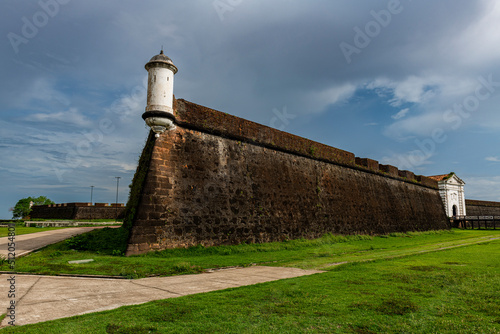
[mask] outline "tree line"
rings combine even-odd
[[[43,205],[54,204],[56,203],[45,196],[40,196],[38,197],[30,197],[24,198],[19,200],[14,207],[9,210],[13,212],[12,219],[22,219],[28,216],[32,209],[30,208],[34,205]]]

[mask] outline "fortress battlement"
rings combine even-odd
[[[355,157],[353,153],[320,143],[276,129],[247,120],[214,109],[208,108],[182,99],[176,100],[174,97],[174,112],[177,124],[183,127],[208,133],[243,142],[261,146],[308,158],[374,173],[385,176],[403,180],[403,181],[417,183],[430,188],[438,188],[437,181],[422,175],[416,175],[412,172],[404,170],[400,171],[395,166],[378,164],[379,162],[371,159]]]

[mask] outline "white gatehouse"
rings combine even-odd
[[[457,176],[454,172],[442,175],[428,176],[438,182],[439,190],[444,206],[447,216],[449,217],[466,216],[466,211],[464,189],[465,182]]]

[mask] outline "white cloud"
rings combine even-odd
[[[495,156],[490,156],[485,158],[486,161],[495,162],[500,162],[500,158]]]
[[[393,107],[398,107],[406,103],[411,103],[427,107],[436,105],[441,109],[445,109],[450,107],[454,103],[462,102],[465,96],[474,93],[479,83],[477,77],[477,73],[470,77],[465,75],[459,76],[442,75],[426,73],[420,76],[411,75],[401,80],[391,80],[384,77],[378,78],[369,82],[365,86],[366,89],[374,90],[378,95]]]
[[[474,66],[478,64],[484,64],[487,62],[496,62],[500,56],[500,4],[496,1],[482,1],[488,8],[484,11],[484,15],[476,20],[459,35],[455,38],[451,40],[450,44],[447,48],[451,54],[457,57],[457,60],[464,65],[469,66]]]
[[[348,83],[346,84],[333,86],[318,92],[313,92],[307,95],[304,102],[313,108],[312,112],[320,112],[329,106],[346,100],[353,96],[356,91],[357,87],[352,84]]]
[[[500,201],[500,176],[494,176],[468,177],[464,175],[463,179],[466,183],[465,192],[465,197],[468,199],[485,200],[496,201]]]
[[[408,116],[407,107],[391,117],[396,120],[384,130],[384,134],[394,139],[403,140],[417,136],[432,136],[435,129],[441,129],[447,132],[453,132],[459,129],[472,128],[478,125],[491,131],[497,131],[500,126],[500,119],[497,111],[498,97],[492,95],[485,100],[477,99],[476,94],[482,82],[477,78],[454,78],[443,78],[433,91],[419,103],[412,107],[412,115]],[[463,105],[468,101],[475,101],[479,101],[473,109],[468,109]],[[499,82],[493,75],[493,82]],[[388,90],[387,86],[378,89]],[[391,104],[396,98],[388,100]],[[438,79],[433,81],[437,83]]]
[[[400,119],[404,117],[408,114],[409,110],[409,108],[406,108],[399,111],[399,112],[391,116],[391,118],[395,119],[396,120]]]
[[[428,87],[437,83],[432,79],[423,78],[414,76],[409,76],[406,80],[399,83],[395,85],[394,90],[394,98],[389,101],[393,106],[398,106],[402,104],[407,102],[414,103],[422,103],[424,102],[435,94]]]
[[[435,95],[434,88],[432,87],[438,86],[441,80],[435,77],[429,76],[418,77],[410,74],[406,79],[400,81],[390,80],[386,78],[379,78],[370,82],[366,86],[367,89],[375,90],[379,96],[388,98],[388,103],[395,107],[397,107],[405,103],[423,103]]]
[[[75,126],[84,128],[92,125],[92,123],[89,119],[79,112],[77,108],[69,108],[69,110],[52,113],[39,113],[33,114],[24,118],[25,120],[30,121],[44,122],[57,123],[62,123],[75,125]]]
[[[54,81],[47,78],[42,77],[34,80],[32,84],[28,89],[25,96],[26,100],[35,103],[42,101],[43,102],[52,102],[54,101],[66,106],[70,104],[69,98],[63,93],[56,89],[56,85]]]
[[[422,114],[395,121],[395,122],[387,127],[384,131],[384,135],[396,140],[405,140],[413,138],[416,136],[427,137],[431,137],[436,129],[441,129],[444,127],[443,114],[435,112],[437,113],[430,113]]]
[[[404,153],[392,153],[391,155],[382,157],[379,163],[392,165],[397,167],[401,170],[409,170],[418,173],[419,170],[424,170],[423,166],[432,164],[434,163],[430,160],[433,155],[425,153],[419,150],[414,150]]]
[[[117,116],[123,121],[124,120],[131,117],[138,117],[144,112],[144,108],[146,103],[147,87],[147,75],[143,77],[142,84],[138,84],[131,88],[127,93],[123,95],[112,103],[110,107],[105,109],[110,116],[110,117]]]

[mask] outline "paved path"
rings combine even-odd
[[[209,273],[168,277],[157,277],[134,280],[25,275],[15,275],[16,325],[21,325],[40,322],[88,313],[114,309],[121,306],[139,304],[151,301],[255,284],[282,279],[314,274],[323,272],[316,270],[306,270],[288,267],[270,267],[252,266],[254,267],[219,270]],[[86,231],[93,228],[73,228],[46,232],[16,237],[16,254],[25,254],[32,250]],[[10,285],[8,280],[11,276],[3,273],[0,277],[0,314],[4,313],[12,299],[8,297]],[[495,236],[484,236],[479,239],[456,245],[444,245],[429,251],[436,251],[499,239]],[[0,248],[5,249],[5,241],[0,238]],[[0,326],[6,326],[10,318],[5,318]],[[430,250],[414,250],[413,254],[426,252]],[[388,258],[398,257],[390,254],[383,254]],[[341,263],[331,263],[324,266],[333,266]]]
[[[102,227],[80,227],[76,228],[69,228],[26,234],[15,236],[15,249],[16,257],[19,257],[46,246],[69,238],[73,236],[87,232],[97,228],[104,228]],[[8,253],[7,249],[8,249],[7,245],[9,242],[7,237],[2,237],[0,240],[0,256],[6,258]]]
[[[49,276],[15,275],[16,303],[16,325],[23,325],[88,313],[114,309],[124,305],[130,305],[139,304],[151,301],[255,284],[282,279],[314,274],[322,271],[293,268],[252,266],[245,268],[226,269],[203,274],[147,278],[134,280],[83,278]],[[4,313],[11,300],[7,296],[10,285],[8,280],[11,275],[3,274],[0,278],[0,313]],[[5,318],[0,326],[6,326],[11,319]]]

